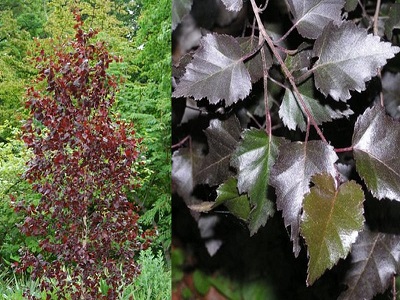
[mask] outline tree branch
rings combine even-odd
[[[271,123],[271,118],[269,108],[269,102],[267,89],[268,83],[268,69],[266,61],[265,53],[264,48],[261,48],[261,54],[263,69],[263,76],[264,96],[265,114],[266,122],[266,127],[265,129],[268,136],[272,136]],[[259,42],[262,46],[264,43],[264,41],[261,34],[259,36]]]
[[[349,152],[353,151],[353,146],[349,146],[351,147],[341,148],[335,148],[334,150],[336,153]]]
[[[267,33],[259,14],[260,11],[255,2],[255,0],[250,0],[252,7],[254,13],[258,24],[259,29],[272,52],[275,57],[278,61],[280,65],[282,70],[289,81],[293,89],[294,94],[296,99],[299,103],[303,110],[306,114],[308,119],[316,130],[318,134],[323,141],[327,143],[327,141],[315,120],[312,116],[303,99],[297,87],[293,76],[286,66],[278,51],[276,49],[274,43]]]

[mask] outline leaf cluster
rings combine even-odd
[[[198,19],[200,9],[196,2],[175,0],[173,6],[173,26],[175,35],[173,109],[177,116],[174,122],[174,146],[172,173],[174,190],[184,201],[201,227],[201,215],[223,209],[245,223],[251,235],[255,235],[277,211],[281,211],[284,225],[289,229],[295,258],[306,248],[308,260],[306,285],[311,286],[328,270],[332,268],[343,258],[351,261],[342,280],[348,288],[341,294],[340,299],[370,299],[388,288],[394,275],[399,271],[399,236],[384,231],[382,226],[376,226],[370,213],[365,211],[368,202],[387,199],[400,202],[400,168],[397,151],[400,141],[399,123],[396,119],[398,74],[389,73],[389,68],[399,72],[395,56],[400,50],[394,10],[398,8],[396,3],[387,3],[373,7],[368,0],[365,6],[360,2],[354,4],[349,1],[307,1],[287,0],[287,8],[273,1],[266,1],[262,7],[257,1],[224,1],[223,11],[237,21],[242,10],[248,10],[247,21],[242,22],[242,36],[238,37],[231,22],[223,28],[218,18],[208,31],[192,28],[189,24],[202,24]],[[190,30],[193,41],[181,38]],[[274,22],[273,14],[282,16],[278,22]],[[244,24],[253,24],[248,30]],[[369,286],[368,281],[377,282]]]

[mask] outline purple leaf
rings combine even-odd
[[[293,20],[294,24],[301,35],[307,38],[316,39],[321,33],[324,27],[331,21],[341,21],[341,9],[343,8],[345,1],[343,0],[309,0],[305,1],[299,0],[288,0],[289,7],[294,19]]]
[[[356,169],[373,195],[379,199],[388,198],[394,200],[400,201],[400,162],[398,152],[400,141],[400,134],[399,123],[386,115],[385,110],[377,104],[373,108],[369,108],[358,119],[355,125],[353,137],[353,150],[356,163]]]
[[[399,272],[400,244],[400,236],[398,235],[381,233],[377,232],[372,232],[366,229],[359,234],[356,242],[353,246],[351,252],[351,265],[350,270],[346,273],[345,283],[349,288],[339,296],[339,300],[366,299],[372,299],[375,294],[384,292],[389,286],[392,280],[393,276]]]
[[[394,55],[400,51],[399,47],[392,46],[389,42],[381,42],[379,37],[368,33],[366,29],[359,28],[352,21],[347,21],[339,24],[329,23],[325,28],[314,44],[313,53],[318,59],[313,68],[314,72],[316,87],[326,96],[329,94],[334,100],[346,100],[350,98],[350,90],[362,91],[366,88],[365,83],[377,74],[377,70],[386,64],[386,60],[394,57]]]
[[[203,159],[199,169],[195,174],[195,178],[197,182],[212,185],[216,185],[220,184],[230,176],[234,175],[229,169],[231,155],[239,141],[241,129],[240,124],[236,117],[234,116],[224,121],[216,119],[210,120],[210,126],[205,131],[209,147],[209,152]]]
[[[303,203],[304,195],[309,192],[309,183],[313,175],[320,173],[328,173],[335,177],[336,171],[334,164],[338,157],[331,146],[321,141],[310,141],[306,143],[302,142],[293,142],[281,147],[278,158],[271,172],[270,184],[276,189],[277,201],[277,208],[283,212],[285,226],[291,226],[291,239],[293,242],[293,250],[296,258],[300,251],[299,237],[300,225],[300,216]]]
[[[174,97],[184,97],[191,96],[198,100],[204,98],[208,98],[209,102],[215,104],[224,99],[225,101],[225,106],[229,106],[248,96],[251,89],[250,75],[241,58],[242,52],[239,44],[232,36],[213,34],[207,34],[201,41],[199,49],[197,50],[191,63],[187,65],[185,74],[180,80],[173,94]]]
[[[172,161],[172,182],[175,187],[178,194],[189,204],[193,203],[191,196],[193,190],[196,184],[194,177],[194,173],[197,169],[201,161],[202,156],[200,147],[197,147],[192,150],[188,148],[184,148],[180,149],[173,154]]]
[[[321,104],[314,96],[314,86],[312,80],[309,80],[298,87],[306,106],[318,125],[322,124],[324,122],[329,122],[333,119],[339,119],[353,114],[353,112],[347,105],[347,109],[342,111],[338,109],[334,110],[328,105]],[[305,131],[307,126],[305,114],[299,105],[293,92],[287,88],[279,111],[279,115],[283,122],[289,129],[294,130],[298,127],[301,131]]]

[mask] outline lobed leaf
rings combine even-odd
[[[294,24],[301,35],[307,38],[316,39],[321,34],[324,27],[331,21],[341,21],[341,10],[345,4],[345,0],[310,0],[306,1],[298,0],[288,0],[289,7],[293,17]]]
[[[353,244],[351,252],[351,265],[350,269],[347,273],[344,282],[349,288],[340,295],[339,300],[366,299],[372,299],[374,295],[384,292],[389,286],[392,280],[393,276],[399,272],[400,244],[400,235],[388,234],[377,232],[372,232],[365,228],[359,235],[355,244]]]
[[[313,175],[320,173],[336,174],[336,170],[334,164],[338,157],[331,146],[321,141],[310,141],[308,142],[293,142],[282,147],[276,162],[271,172],[270,184],[275,187],[277,198],[277,208],[283,212],[285,226],[291,226],[291,239],[293,242],[293,252],[297,258],[300,251],[299,237],[300,225],[300,216],[303,203],[304,195],[309,192],[309,183]]]
[[[207,97],[210,103],[215,104],[224,98],[226,107],[248,96],[251,89],[251,82],[249,73],[241,59],[242,53],[239,43],[231,36],[214,34],[208,34],[202,38],[199,49],[195,53],[192,62],[187,65],[185,74],[180,80],[173,94],[174,97],[184,97],[191,96],[198,100]]]
[[[252,209],[249,218],[249,227],[251,235],[255,234],[261,226],[265,225],[269,217],[273,215],[274,209],[272,201],[267,198],[267,191],[271,168],[274,163],[278,153],[279,146],[287,142],[284,139],[272,136],[270,138],[263,130],[251,129],[244,131],[243,138],[232,157],[231,164],[237,169],[238,175],[238,189],[240,194],[248,193]]]
[[[386,64],[386,60],[394,57],[394,55],[400,51],[399,47],[393,46],[387,42],[381,42],[379,37],[367,33],[367,29],[358,28],[352,21],[347,21],[339,24],[329,23],[325,28],[314,44],[313,53],[318,59],[313,68],[315,79],[315,86],[326,96],[329,94],[334,100],[346,100],[350,98],[350,90],[362,91],[366,88],[365,83],[377,74],[377,70]]]
[[[205,131],[209,147],[209,152],[202,161],[198,171],[195,174],[195,178],[197,182],[212,185],[216,185],[220,184],[230,176],[234,174],[229,169],[231,155],[240,139],[241,128],[238,120],[234,115],[228,119],[223,121],[216,119],[211,120],[209,126]]]
[[[329,122],[333,119],[337,119],[347,117],[354,113],[347,105],[347,109],[343,111],[333,109],[328,105],[322,105],[314,96],[314,90],[313,81],[309,80],[305,82],[305,83],[298,87],[306,106],[318,125],[322,124],[324,122]],[[287,87],[279,111],[279,115],[283,122],[289,129],[294,130],[298,127],[301,131],[305,131],[307,126],[306,119],[306,115],[302,108],[299,105],[293,92]]]
[[[386,115],[385,110],[377,104],[373,107],[368,109],[357,119],[354,130],[353,139],[353,151],[356,163],[356,169],[374,196],[379,199],[388,198],[394,200],[400,201],[400,161],[398,158],[398,151],[400,144],[400,132],[399,123]]]
[[[335,180],[330,174],[317,174],[311,179],[315,185],[311,189],[309,194],[305,197],[304,201],[301,228],[301,234],[305,239],[308,249],[309,260],[308,269],[307,284],[311,285],[328,269],[332,268],[340,258],[345,258],[348,254],[352,245],[355,241],[359,232],[362,228],[364,223],[363,208],[364,195],[361,186],[353,181],[348,181],[337,188]]]

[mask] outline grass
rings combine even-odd
[[[121,291],[119,300],[128,300],[132,299],[139,300],[162,300],[171,298],[171,272],[170,267],[165,265],[161,251],[155,256],[150,249],[140,252],[139,262],[142,272],[133,283],[121,287]],[[0,272],[0,299],[9,300],[22,300],[26,299],[23,295],[24,291],[30,291],[37,299],[46,300],[48,295],[50,295],[52,299],[56,300],[55,292],[51,295],[40,291],[40,280],[35,281],[25,276],[18,277],[6,270]],[[0,266],[0,270],[5,269]],[[68,295],[65,295],[68,300]]]

